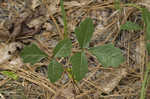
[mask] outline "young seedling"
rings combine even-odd
[[[86,54],[85,54],[87,51],[95,56],[101,64],[105,67],[110,67],[108,66],[116,67],[120,65],[120,64],[124,62],[124,58],[122,54],[120,49],[113,46],[115,45],[111,44],[106,44],[104,45],[91,48],[89,46],[94,30],[94,26],[91,18],[87,18],[82,22],[80,24],[75,30],[75,34],[80,47],[81,48],[77,49],[81,51],[74,53],[72,53],[72,43],[70,39],[69,38],[67,28],[66,17],[63,5],[63,1],[61,0],[61,6],[64,23],[64,39],[59,42],[56,46],[53,51],[53,56],[48,66],[48,77],[50,80],[53,83],[60,79],[62,74],[64,71],[63,64],[59,63],[56,59],[58,58],[67,57],[69,58],[68,62],[72,65],[71,71],[69,75],[77,81],[79,81],[83,79],[88,71],[88,60]],[[47,56],[44,52],[40,51],[39,48],[35,48],[39,51],[39,53],[35,53],[38,51],[34,50],[26,51],[28,50],[27,48],[31,49],[30,46],[31,47],[35,47],[34,43],[33,45],[29,45],[30,47],[27,47],[24,48],[21,53],[23,53],[21,55],[24,61],[25,62],[36,63],[40,59]],[[30,53],[34,53],[33,55]],[[37,60],[37,56],[39,57]],[[26,57],[29,56],[31,57]],[[40,52],[40,56],[39,54]],[[34,59],[35,57],[35,61]]]

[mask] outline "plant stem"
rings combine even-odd
[[[142,83],[142,87],[140,97],[140,99],[145,99],[146,87],[148,83],[148,75],[150,68],[150,63],[148,63],[148,65],[146,69],[146,71],[144,77],[144,81]]]
[[[142,10],[143,9],[139,6],[135,4],[129,3],[127,4],[125,4],[125,6],[129,6],[134,7],[140,10],[141,12]]]
[[[63,19],[64,25],[64,38],[67,38],[68,36],[67,27],[66,14],[64,7],[64,3],[63,0],[60,0],[61,11]]]

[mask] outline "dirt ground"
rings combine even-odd
[[[47,67],[50,59],[43,59],[38,63],[33,66],[29,64],[24,64],[19,56],[19,54],[23,47],[32,43],[36,43],[42,50],[50,56],[52,56],[52,52],[57,43],[63,38],[63,27],[64,25],[61,12],[60,5],[60,0],[0,0],[0,71],[7,70],[17,73],[15,74],[19,77],[16,81],[0,73],[0,99],[139,99],[141,90],[142,83],[144,75],[146,63],[148,62],[148,54],[146,50],[145,45],[144,30],[132,31],[121,31],[119,27],[128,20],[136,23],[140,25],[144,24],[141,17],[141,12],[137,9],[133,7],[122,7],[121,11],[114,9],[114,0],[64,0],[64,5],[67,16],[68,28],[70,35],[69,35],[73,43],[73,49],[78,47],[77,41],[74,34],[74,30],[76,26],[87,17],[89,17],[93,19],[95,29],[93,38],[90,44],[91,47],[105,44],[109,43],[113,43],[118,48],[120,48],[125,58],[125,62],[116,68],[105,68],[92,56],[88,55],[88,66],[89,71],[84,79],[79,82],[75,84],[64,72],[60,80],[53,84],[48,80]],[[140,4],[148,8],[150,3],[149,0],[120,0],[122,4],[127,3],[131,3]],[[147,87],[147,98],[145,99],[150,99],[150,87]],[[58,59],[62,64],[66,65],[66,58],[62,59]]]

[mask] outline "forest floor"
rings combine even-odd
[[[73,45],[74,47],[78,47],[77,40],[75,39],[74,30],[86,17],[90,17],[93,21],[95,30],[91,41],[89,46],[97,46],[106,44],[113,43],[116,47],[121,49],[122,53],[125,58],[125,62],[118,67],[114,68],[105,68],[99,63],[98,63],[97,59],[89,55],[88,55],[88,68],[89,72],[87,73],[86,77],[79,82],[74,83],[64,72],[60,80],[54,83],[51,83],[48,78],[48,64],[51,59],[43,59],[39,62],[33,65],[27,63],[23,63],[19,55],[20,52],[24,46],[29,44],[34,43],[46,53],[50,56],[52,56],[52,52],[56,45],[63,37],[63,30],[64,24],[63,22],[60,4],[60,0],[1,0],[0,3],[0,71],[0,99],[139,99],[146,66],[148,59],[148,54],[146,50],[145,43],[144,30],[130,31],[120,30],[120,26],[126,23],[126,21],[131,21],[140,25],[144,25],[141,17],[141,13],[136,7],[122,6],[121,12],[115,8],[115,0],[64,0],[64,5],[66,13],[68,30],[69,31],[71,40],[74,40]],[[120,4],[130,3],[139,4],[149,9],[148,7],[150,4],[149,0],[120,0]],[[18,78],[14,79],[8,76],[3,74],[2,71],[8,70],[16,74]],[[146,99],[150,99],[150,86],[148,86],[147,89]],[[62,59],[58,59],[60,63],[66,65],[66,58]]]

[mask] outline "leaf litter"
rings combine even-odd
[[[0,16],[0,41],[2,42],[0,48],[0,66],[2,70],[9,70],[15,72],[20,78],[16,81],[11,80],[0,87],[0,91],[3,97],[15,98],[18,97],[24,97],[32,99],[36,99],[40,98],[45,99],[49,98],[62,99],[97,99],[101,98],[110,99],[138,99],[140,90],[142,75],[144,69],[145,60],[143,59],[146,55],[141,51],[144,51],[142,35],[141,31],[136,32],[132,32],[122,31],[119,34],[119,26],[127,21],[127,17],[129,21],[139,22],[137,17],[138,11],[136,11],[132,8],[124,8],[124,13],[121,13],[114,10],[113,5],[111,0],[104,1],[102,0],[64,0],[65,8],[67,12],[67,18],[69,29],[70,35],[72,39],[75,48],[79,48],[79,46],[76,42],[73,32],[75,28],[87,16],[92,18],[94,22],[95,32],[91,42],[88,46],[94,46],[101,45],[109,43],[114,43],[116,47],[120,47],[126,58],[126,63],[122,64],[119,68],[103,68],[92,55],[92,59],[88,54],[89,71],[85,78],[76,85],[70,80],[66,79],[62,79],[53,84],[50,83],[47,78],[47,69],[48,61],[47,59],[43,59],[33,67],[28,64],[24,64],[18,55],[21,52],[17,50],[17,45],[21,46],[28,45],[26,43],[29,39],[29,43],[38,42],[38,46],[50,54],[52,54],[52,51],[56,44],[60,39],[58,31],[63,31],[63,24],[61,15],[60,11],[59,0],[44,0],[43,1],[37,0],[15,0],[13,1],[3,1],[0,5],[0,13],[2,13]],[[65,59],[58,59],[60,63],[66,64]],[[134,0],[130,2],[140,3],[140,0]],[[5,82],[5,78],[0,78],[1,82]],[[46,1],[48,8],[45,7],[44,1]],[[14,67],[4,68],[10,66],[16,66]],[[40,73],[36,72],[38,68]],[[10,40],[12,42],[5,43]],[[11,55],[9,55],[9,51],[11,51]],[[15,89],[20,90],[22,91],[16,91]],[[11,94],[7,94],[6,91],[9,93]]]
[[[20,57],[18,56],[15,57],[16,53],[17,55],[18,49],[21,49],[22,45],[20,43],[16,42],[13,42],[9,44],[1,44],[0,49],[0,64],[5,64],[9,62],[9,64],[14,65],[18,65],[20,68],[21,64],[22,66],[23,64]]]

